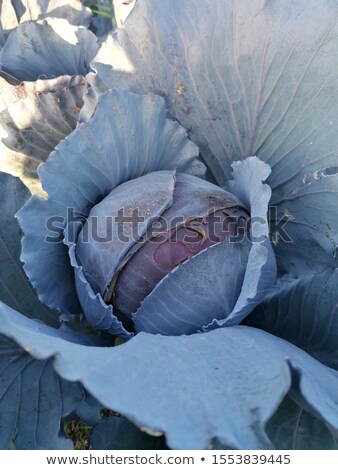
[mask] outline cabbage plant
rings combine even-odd
[[[97,449],[310,449],[335,449],[338,426],[337,275],[338,218],[335,205],[338,181],[336,112],[338,81],[334,68],[338,11],[336,3],[313,0],[281,1],[243,0],[138,0],[122,26],[104,40],[87,31],[94,23],[84,14],[83,26],[70,26],[67,47],[57,26],[61,20],[30,17],[4,34],[0,60],[3,81],[0,121],[6,147],[41,162],[38,174],[44,194],[32,194],[19,178],[10,174],[11,164],[1,173],[0,316],[0,447],[24,449],[70,449],[73,443],[64,434],[64,423],[76,417],[92,427],[90,446]],[[46,38],[25,50],[22,38],[47,37],[51,27],[55,33],[51,45]],[[40,112],[42,104],[54,103],[45,118]],[[16,48],[21,49],[15,63],[8,58]],[[66,116],[59,127],[54,113]],[[110,417],[102,419],[102,409],[109,409]],[[21,115],[14,98],[21,100]]]

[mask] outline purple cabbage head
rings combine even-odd
[[[205,264],[196,262],[196,258],[214,246],[223,244],[224,264],[229,263],[228,270],[233,272],[236,283],[230,283],[231,289],[226,289],[228,298],[226,302],[228,313],[232,310],[239,294],[244,277],[251,245],[249,238],[249,213],[236,196],[211,183],[190,175],[165,171],[159,171],[129,181],[119,186],[92,209],[79,235],[76,247],[77,258],[95,293],[99,293],[107,304],[111,304],[117,316],[130,331],[134,329],[140,306],[147,296],[151,296],[159,283],[166,283],[169,275],[183,263],[190,263],[196,279],[205,282],[204,274]],[[211,269],[208,273],[210,288],[208,292],[208,301],[211,308],[220,293],[211,287],[219,282],[220,271]],[[171,308],[181,312],[184,321],[185,310],[181,308],[182,302],[189,306],[192,301],[189,289],[181,290]],[[212,309],[209,315],[200,318],[197,326],[201,328],[213,319]],[[211,256],[218,257],[220,252],[212,249]],[[183,286],[177,278],[178,289]],[[234,259],[239,260],[237,264],[231,263]]]

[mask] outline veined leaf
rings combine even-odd
[[[263,429],[288,391],[297,399],[301,406],[305,403],[308,410],[320,417],[329,426],[338,430],[337,393],[338,373],[324,366],[301,350],[285,341],[254,328],[239,326],[219,329],[208,333],[176,337],[167,337],[142,333],[124,344],[111,348],[101,348],[76,344],[67,338],[63,338],[62,333],[49,327],[37,328],[36,323],[3,306],[1,313],[0,332],[28,350],[32,356],[42,360],[57,357],[54,366],[59,375],[67,380],[80,380],[87,390],[106,407],[122,414],[139,427],[155,432],[165,432],[168,447],[183,449],[196,449],[207,448],[212,439],[217,438],[226,448],[267,448],[273,446]],[[191,369],[191,357],[198,366]]]
[[[44,361],[34,359],[30,354],[15,343],[0,335],[0,445],[0,449],[8,449],[10,445],[14,443],[16,449],[72,449],[72,442],[61,433],[61,419],[73,411],[82,399],[84,393],[80,384],[68,382],[60,378],[54,370],[52,359]]]
[[[85,28],[71,26],[66,19],[52,18],[41,21],[26,21],[10,33],[3,48],[0,53],[0,69],[21,81],[33,81],[43,78],[52,78],[64,75],[85,75],[89,70],[90,62],[97,52],[99,47],[95,36]]]
[[[282,280],[279,284],[256,310],[253,314],[248,317],[247,323],[251,325],[269,332],[290,342],[305,350],[327,366],[338,369],[338,307],[337,302],[338,280],[338,269],[330,269],[322,273],[302,277],[301,279],[290,279]]]
[[[1,145],[0,166],[2,170],[20,177],[29,187],[34,192],[42,192],[41,185],[37,178],[37,166],[46,159],[60,141],[73,131],[76,126],[80,109],[83,103],[83,95],[87,87],[86,80],[80,76],[61,76],[54,79],[25,82],[16,86],[10,84],[4,79],[0,78],[1,89],[0,96],[1,102],[0,125],[2,141]]]
[[[338,245],[338,219],[335,214],[338,186],[337,148],[338,144],[337,114],[338,104],[338,77],[335,72],[335,52],[338,46],[338,5],[332,0],[300,0],[291,3],[286,0],[206,0],[197,4],[195,0],[139,0],[121,29],[113,36],[109,37],[93,62],[99,87],[119,86],[135,92],[156,92],[164,96],[170,112],[188,131],[190,138],[198,144],[205,161],[217,181],[223,185],[231,174],[231,162],[255,155],[270,165],[272,172],[268,182],[272,189],[271,205],[277,208],[271,219],[278,225],[284,216],[288,221],[286,229],[288,237],[276,236],[276,250],[280,270],[301,273],[330,266],[337,266],[336,249]],[[291,239],[293,243],[285,243],[285,239]]]

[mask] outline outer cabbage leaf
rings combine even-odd
[[[303,349],[323,363],[332,368],[338,369],[338,307],[337,303],[338,269],[330,269],[322,273],[306,276],[300,279],[283,279],[265,300],[247,320],[248,324],[267,331],[292,343]]]
[[[269,241],[270,233],[267,211],[271,193],[269,185],[262,183],[267,179],[270,174],[271,170],[268,165],[263,163],[256,157],[249,157],[243,162],[234,162],[232,166],[233,168],[233,179],[228,182],[229,190],[242,200],[250,212],[251,220],[251,224],[250,233],[253,245],[250,253],[244,280],[240,295],[233,310],[229,316],[225,321],[214,322],[208,327],[212,328],[218,324],[219,326],[237,324],[244,319],[247,314],[259,303],[274,283],[276,279],[276,264],[274,255]]]
[[[90,441],[91,448],[95,450],[144,450],[167,449],[163,437],[154,437],[142,431],[125,418],[115,416],[111,416],[98,422],[92,431]]]
[[[84,388],[77,382],[69,382],[59,377],[55,372],[52,360],[36,360],[30,354],[30,346],[19,347],[17,343],[0,334],[0,449],[9,449],[9,443],[14,441],[16,449],[72,449],[72,442],[65,438],[61,431],[61,419],[76,412],[85,418],[93,420],[98,406],[96,401],[85,396]],[[106,346],[105,342],[99,338],[77,333],[64,329],[57,330],[46,326],[42,323],[31,320],[21,316],[38,335],[47,333],[54,337],[60,337],[65,340],[90,346]],[[0,301],[0,316],[20,315]],[[89,404],[92,404],[89,412]]]
[[[26,349],[22,348],[0,334],[0,448],[8,449],[11,442],[18,449],[72,449],[72,442],[65,438],[60,430],[61,418],[80,408],[84,417],[88,418],[89,414],[88,410],[84,411],[84,392],[79,384],[66,382],[56,374],[51,361],[38,361],[31,357]],[[0,292],[0,299],[29,316],[40,319],[50,324],[58,324],[58,316],[38,301],[36,294],[24,272],[19,259],[20,251],[21,231],[14,215],[31,194],[19,179],[4,173],[0,173],[0,269],[1,273]],[[55,334],[60,334],[65,338],[89,344],[104,344],[101,340],[84,335],[80,336],[76,333],[64,329],[55,330]],[[0,301],[0,312],[11,315],[10,308]],[[31,321],[37,331],[43,329],[43,324]]]
[[[35,82],[25,82],[16,86],[11,85],[4,79],[0,78],[1,90],[1,111],[0,118],[1,132],[3,139],[1,146],[0,166],[2,170],[17,175],[35,192],[41,192],[41,187],[37,177],[37,166],[48,157],[59,141],[72,132],[77,123],[79,111],[83,103],[83,95],[87,87],[85,79],[80,76],[73,77],[67,76],[62,76],[57,78],[48,80],[39,80]]]
[[[85,28],[72,26],[65,19],[49,18],[46,20],[34,22],[28,21],[20,25],[9,34],[5,45],[0,53],[0,69],[21,81],[32,81],[42,78],[51,78],[63,75],[85,75],[89,70],[89,65],[99,48],[95,36]]]
[[[12,4],[17,16],[21,23],[31,20],[40,20],[49,17],[64,18],[73,25],[87,25],[89,21],[89,17],[91,13],[89,9],[84,7],[83,2],[79,2],[78,0],[12,0],[3,3],[11,3]]]
[[[91,208],[106,196],[118,185],[124,182],[150,172],[163,169],[176,169],[180,171],[195,171],[195,164],[198,153],[197,147],[187,139],[186,132],[178,123],[168,119],[164,101],[161,97],[152,95],[144,96],[117,90],[101,96],[94,114],[89,121],[81,124],[66,140],[62,142],[44,165],[39,168],[39,173],[43,187],[49,196],[48,201],[34,196],[18,214],[19,221],[24,231],[22,259],[25,264],[25,270],[32,283],[36,287],[41,301],[60,310],[70,318],[81,311],[76,293],[74,273],[69,260],[67,247],[62,243],[63,231],[67,223],[76,225],[87,216]],[[127,335],[111,312],[111,307],[106,306],[99,295],[95,296],[89,284],[78,272],[78,281],[85,290],[85,297],[94,309],[101,309],[104,317],[109,316],[112,323],[109,331]],[[48,225],[47,220],[54,221],[58,228],[55,234],[55,226]],[[71,251],[72,264],[76,262]],[[44,241],[47,235],[49,242]]]
[[[310,269],[338,265],[334,256],[338,242],[338,221],[336,214],[338,171],[336,152],[338,141],[337,121],[338,89],[338,77],[335,71],[335,54],[338,44],[338,6],[334,0],[301,0],[294,2],[275,0],[206,0],[197,6],[195,0],[139,0],[123,26],[116,34],[108,39],[93,64],[98,72],[98,80],[109,86],[120,86],[136,92],[157,92],[165,96],[170,113],[187,129],[192,140],[198,143],[205,161],[216,179],[222,184],[230,177],[231,162],[254,154],[271,165],[272,173],[268,181],[273,191],[271,204],[277,206],[276,223],[284,216],[289,218],[287,229],[291,244],[278,239],[276,249],[281,270],[303,272]]]
[[[287,396],[283,401],[278,409],[267,425],[267,432],[276,449],[297,450],[316,450],[320,449],[331,450],[338,448],[334,436],[323,422],[310,414],[300,407],[292,400]]]
[[[37,331],[34,322],[11,310],[1,313],[0,331],[29,351],[33,357],[44,361],[55,356],[54,367],[63,379],[80,381],[91,394],[105,406],[120,413],[142,428],[165,433],[169,447],[182,449],[197,448],[206,448],[212,439],[216,438],[224,445],[231,448],[266,448],[272,446],[264,430],[265,425],[274,412],[292,384],[292,393],[310,410],[332,427],[338,430],[337,395],[338,374],[320,363],[293,345],[262,331],[244,326],[219,329],[208,333],[188,336],[170,337],[141,333],[126,343],[113,348],[88,347],[62,339],[62,335],[50,327],[44,327]],[[191,357],[198,366],[191,368]]]
[[[61,418],[72,412],[83,397],[83,390],[80,384],[67,382],[58,376],[53,367],[53,359],[42,361],[34,359],[26,350],[20,347],[0,334],[0,369],[1,373],[0,384],[0,449],[9,449],[10,443],[14,442],[16,449],[72,449],[72,442],[64,437],[60,432]],[[6,308],[0,305],[0,312],[3,313]]]
[[[0,173],[0,299],[12,307],[30,317],[41,319],[47,323],[55,326],[57,323],[57,316],[50,310],[39,302],[35,291],[25,275],[20,259],[21,243],[21,233],[19,225],[14,216],[17,211],[30,197],[30,192],[19,179],[5,173]]]

